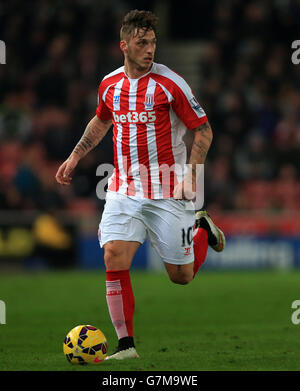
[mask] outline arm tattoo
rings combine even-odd
[[[88,150],[93,148],[93,144],[91,140],[86,136],[82,136],[81,140],[78,143],[75,148],[73,152],[79,155],[83,152],[88,152]]]
[[[196,128],[195,130],[194,139],[192,146],[189,162],[191,166],[191,177],[186,179],[194,183],[196,179],[196,168],[197,164],[204,164],[208,150],[209,150],[212,140],[212,131],[208,121]]]
[[[109,128],[109,123],[103,127],[103,123],[99,121],[95,116],[88,124],[85,130],[83,135],[75,147],[73,153],[77,154],[81,159],[100,142],[107,132]]]
[[[211,134],[211,128],[209,123],[208,121],[198,127],[196,130],[196,132],[201,132],[202,136],[211,142],[211,137],[206,133],[210,132]]]
[[[190,159],[190,164],[203,164],[205,160],[208,151],[212,140],[212,131],[209,123],[208,121],[198,127],[195,131],[194,141],[192,147]]]

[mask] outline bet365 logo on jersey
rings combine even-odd
[[[140,112],[140,113],[134,111],[130,111],[125,114],[116,114],[114,111],[113,114],[114,122],[117,123],[148,123],[155,122],[156,118],[155,111]]]

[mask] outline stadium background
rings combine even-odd
[[[299,1],[228,1],[220,3],[215,1],[189,1],[189,6],[177,3],[175,8],[170,1],[27,1],[25,6],[19,0],[2,3],[0,7],[0,37],[7,45],[7,64],[0,67],[1,104],[0,109],[0,199],[1,220],[0,243],[0,265],[28,268],[75,265],[87,267],[103,267],[103,254],[98,245],[96,233],[104,203],[96,197],[96,187],[102,177],[96,177],[96,169],[100,163],[112,163],[112,136],[110,131],[102,143],[80,163],[70,189],[56,184],[54,177],[59,164],[65,160],[81,136],[89,119],[94,115],[97,99],[97,87],[103,76],[122,64],[122,55],[119,49],[119,28],[121,19],[128,10],[134,8],[154,10],[160,17],[158,50],[155,61],[165,63],[187,79],[207,114],[214,132],[214,140],[208,156],[205,172],[205,206],[224,230],[228,238],[228,248],[221,256],[209,252],[210,261],[206,267],[288,267],[300,264],[299,253],[300,220],[298,212],[300,204],[299,162],[300,158],[300,96],[299,91],[300,67],[291,63],[291,44],[297,37],[299,30],[300,6]],[[147,244],[140,251],[133,265],[160,267]]]
[[[104,203],[96,197],[96,187],[101,179],[95,172],[100,163],[113,163],[111,131],[99,146],[80,162],[70,188],[57,185],[54,177],[58,167],[67,157],[80,138],[88,121],[95,114],[98,86],[103,76],[121,65],[123,60],[119,47],[119,27],[124,14],[133,8],[153,10],[160,18],[156,62],[164,63],[186,78],[207,114],[214,133],[214,140],[207,159],[205,171],[205,207],[224,231],[227,238],[227,248],[221,255],[208,250],[208,259],[203,269],[224,270],[245,269],[250,281],[253,269],[284,270],[296,276],[300,261],[300,184],[299,180],[300,140],[300,67],[291,62],[291,43],[300,37],[300,1],[253,1],[229,0],[220,2],[210,0],[179,2],[166,1],[90,0],[60,1],[56,0],[26,1],[11,0],[0,4],[0,39],[6,43],[6,65],[0,65],[0,269],[3,279],[14,271],[25,278],[36,273],[68,268],[81,271],[83,276],[86,270],[103,272],[103,253],[98,244],[97,231]],[[133,268],[159,270],[163,267],[149,244],[145,242],[134,259]],[[297,299],[297,289],[288,299]],[[0,299],[5,297],[5,291],[0,289]],[[290,302],[284,304],[289,315]],[[187,145],[192,141],[187,135]]]

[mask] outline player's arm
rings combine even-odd
[[[213,135],[212,130],[206,116],[205,112],[193,94],[193,92],[184,79],[173,76],[174,80],[171,104],[172,108],[188,129],[194,133],[194,137],[186,174],[183,181],[177,185],[174,190],[174,198],[185,199],[193,199],[196,189],[197,171],[197,165],[204,164],[206,157],[212,141]]]
[[[188,169],[183,182],[179,183],[174,190],[174,198],[183,199],[193,199],[196,191],[197,171],[197,164],[204,164],[206,157],[212,141],[213,135],[212,130],[208,121],[207,121],[202,124],[193,130],[194,132],[194,136],[189,162]]]
[[[208,121],[207,121],[201,125],[194,130],[194,138],[191,151],[189,162],[191,169],[191,178],[194,186],[196,182],[196,168],[197,164],[204,164],[205,160],[213,138],[213,133],[210,125]]]
[[[99,144],[108,131],[111,125],[112,121],[111,119],[106,121],[101,120],[96,114],[88,124],[81,138],[73,150],[69,157],[59,168],[56,175],[56,179],[58,183],[65,185],[69,185],[72,179],[71,175],[74,169],[77,165],[80,160]]]

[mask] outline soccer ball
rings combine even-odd
[[[105,359],[107,351],[108,345],[106,338],[102,332],[97,328],[93,326],[89,325],[79,325],[72,329],[67,335],[64,341],[63,346],[63,350],[66,357],[69,362],[73,364],[77,364],[81,365],[86,364],[96,364],[100,363]]]

